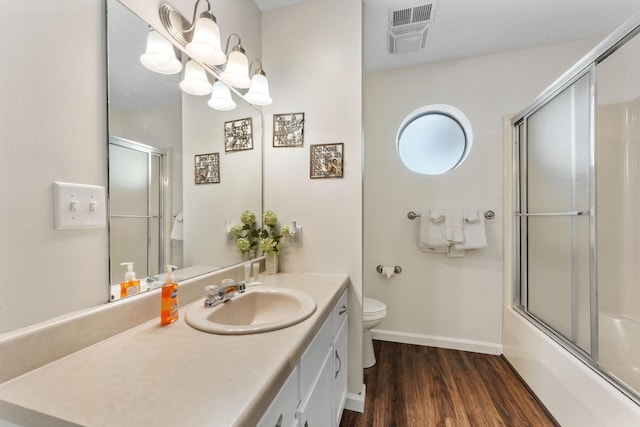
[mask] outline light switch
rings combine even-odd
[[[291,236],[290,245],[293,247],[301,247],[302,245],[302,226],[300,225],[296,225],[296,232],[294,236]]]
[[[104,186],[77,184],[58,182],[54,182],[54,223],[56,229],[100,228],[106,227],[106,191]]]

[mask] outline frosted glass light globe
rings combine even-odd
[[[148,34],[145,53],[140,56],[140,63],[146,68],[152,71],[162,74],[176,74],[182,70],[182,64],[177,58],[172,44],[159,33],[155,30],[151,30]]]
[[[190,57],[204,63],[215,65],[223,64],[227,58],[221,48],[220,33],[218,25],[211,18],[201,17],[196,22],[194,31],[192,41],[185,46],[185,50]]]

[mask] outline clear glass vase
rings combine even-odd
[[[254,248],[250,250],[250,251],[242,253],[242,257],[243,261],[248,261],[253,259],[256,258],[256,249]]]
[[[265,254],[265,272],[268,274],[277,274],[278,272],[278,256],[277,252],[272,254]]]

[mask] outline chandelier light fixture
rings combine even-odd
[[[168,34],[191,59],[187,63],[180,87],[184,92],[194,95],[213,94],[208,104],[217,110],[226,111],[235,108],[236,104],[231,97],[231,90],[251,104],[258,106],[270,105],[273,101],[269,93],[269,85],[261,62],[257,59],[258,67],[250,79],[251,69],[239,35],[234,32],[227,37],[224,52],[221,48],[221,37],[216,17],[212,14],[210,0],[196,0],[191,22],[187,21],[177,10],[167,3],[161,4],[159,8],[160,21]],[[206,9],[198,14],[199,2],[206,2]],[[208,80],[207,73],[214,77],[215,82],[212,86]],[[229,52],[232,38],[237,40]]]

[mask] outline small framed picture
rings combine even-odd
[[[310,146],[310,179],[321,178],[342,178],[344,170],[343,167],[343,157],[344,143],[334,143],[330,144],[319,144]]]
[[[225,152],[232,152],[253,149],[252,124],[252,118],[244,118],[242,119],[225,122],[224,127],[225,148]]]
[[[201,184],[220,183],[220,174],[219,153],[211,153],[205,154],[195,155],[195,184]]]
[[[304,139],[304,113],[289,113],[287,114],[274,114],[273,129],[273,147],[302,147]]]

